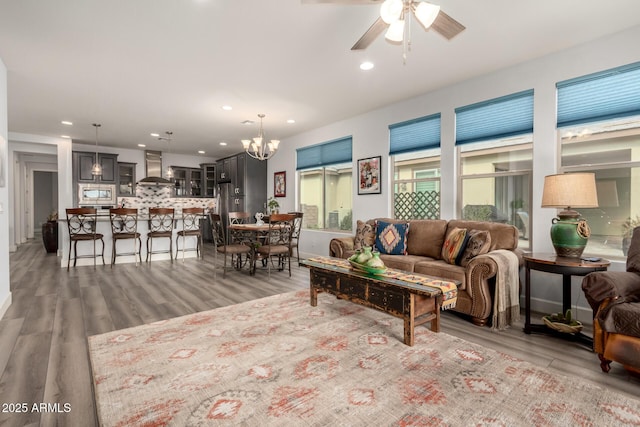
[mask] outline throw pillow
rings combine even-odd
[[[407,241],[407,236],[409,229],[409,223],[389,223],[384,221],[376,220],[376,231],[375,244],[377,249],[380,253],[394,255],[406,255]]]
[[[443,245],[441,255],[444,260],[449,263],[460,265],[460,261],[468,240],[468,233],[466,229],[456,227],[448,234]]]
[[[354,250],[362,249],[364,247],[372,247],[375,242],[375,233],[371,224],[357,219],[357,225],[356,232],[354,240]]]
[[[468,240],[460,259],[459,265],[465,268],[473,258],[478,255],[484,254],[488,252],[491,244],[491,237],[488,231],[485,231],[472,229],[467,232]]]

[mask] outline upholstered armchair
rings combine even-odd
[[[588,274],[582,282],[582,288],[590,305],[594,311],[594,351],[599,355],[601,369],[605,372],[609,372],[611,362],[615,361],[622,364],[627,370],[640,373],[640,226],[634,229],[626,265],[626,272],[596,272]]]

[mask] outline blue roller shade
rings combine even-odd
[[[565,81],[556,84],[557,90],[558,109],[557,126],[560,127],[635,115],[640,115],[640,62],[596,73]]]
[[[352,161],[352,136],[347,137],[303,148],[297,149],[297,170],[320,167],[336,164],[350,162]]]
[[[503,138],[533,132],[533,89],[462,107],[456,109],[456,145],[460,145],[487,140]]]
[[[432,115],[398,123],[389,126],[390,134],[390,150],[389,154],[392,155],[440,147],[441,139],[441,116],[438,112],[437,114]]]

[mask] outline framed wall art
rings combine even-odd
[[[358,160],[358,195],[373,194],[381,194],[381,156],[377,156]]]
[[[274,172],[274,197],[286,197],[286,171],[279,172]]]

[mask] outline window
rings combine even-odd
[[[558,134],[561,152],[560,172],[578,172],[583,171],[595,173],[599,208],[577,209],[589,224],[592,233],[584,252],[609,258],[626,256],[627,232],[640,224],[640,98],[637,91],[640,86],[640,62],[557,83],[558,109]]]
[[[303,227],[310,229],[337,230],[352,231],[352,195],[353,191],[351,154],[352,150],[352,139],[350,137],[303,148],[297,150],[297,162],[299,189],[300,211],[304,213],[303,220]]]
[[[533,113],[533,91],[529,90],[511,95],[463,107],[456,109],[456,142],[460,167],[460,208],[459,217],[468,220],[488,221],[506,223],[516,226],[520,232],[519,248],[530,248],[531,177],[533,153],[532,149]]]
[[[390,132],[390,154],[393,160],[393,216],[397,219],[440,219],[440,114],[433,115],[399,123],[389,126]]]

